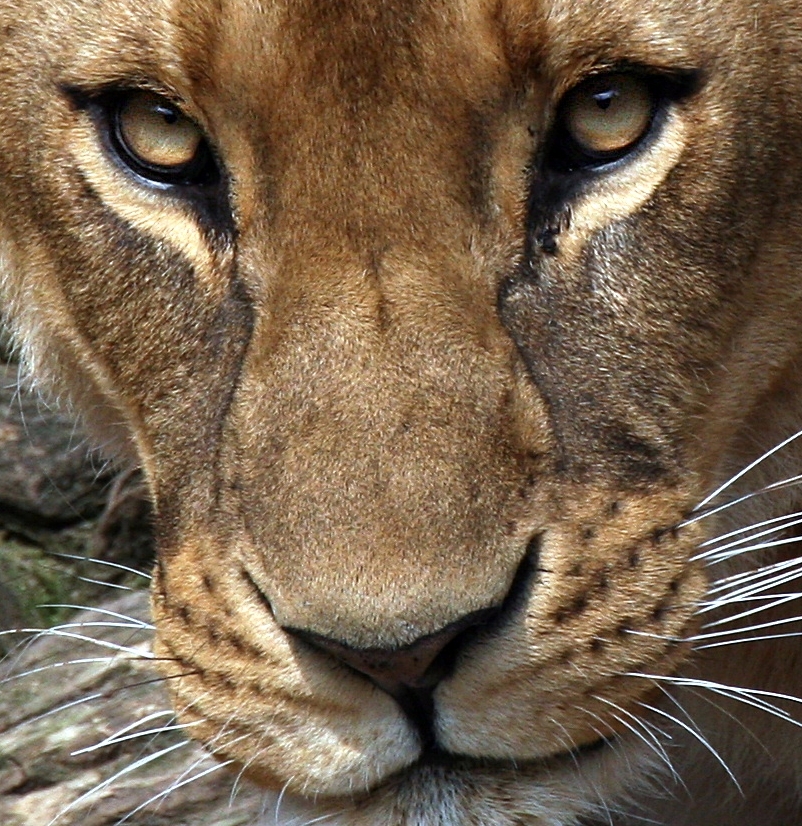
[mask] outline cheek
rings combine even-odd
[[[689,563],[703,535],[698,525],[665,532],[666,526],[679,524],[694,498],[691,490],[681,496],[667,494],[621,498],[619,494],[587,490],[576,493],[581,504],[554,518],[543,534],[537,576],[519,608],[497,631],[481,636],[466,648],[453,673],[436,691],[438,734],[445,748],[456,753],[512,759],[538,759],[575,748],[622,729],[621,716],[639,712],[639,702],[655,689],[649,675],[671,674],[691,651],[686,640],[697,627],[696,608],[706,591],[707,581],[702,564]],[[619,507],[614,515],[607,506],[595,508],[586,503],[610,501],[614,497]],[[642,509],[651,511],[651,519],[642,520]],[[592,539],[587,526],[594,525]]]
[[[329,796],[364,791],[413,762],[420,754],[420,742],[414,729],[393,700],[365,679],[286,634],[246,587],[236,553],[230,548],[223,550],[209,535],[164,555],[153,584],[153,613],[157,628],[155,650],[181,721],[195,739],[201,740],[216,757],[242,768],[245,774],[268,788]]]

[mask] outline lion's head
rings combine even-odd
[[[160,549],[153,596],[158,646],[179,715],[212,751],[269,787],[319,799],[353,824],[565,824],[618,794],[655,758],[648,727],[667,714],[657,686],[688,662],[709,575],[695,551],[713,524],[690,516],[727,470],[771,445],[798,411],[800,165],[802,16],[794,2],[575,0],[235,0],[175,2],[0,0],[0,231],[6,306],[34,369],[68,392],[101,439],[142,464],[155,502]]]

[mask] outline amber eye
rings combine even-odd
[[[110,119],[112,143],[119,158],[139,175],[153,182],[186,185],[204,183],[209,176],[211,157],[202,130],[175,105],[164,97],[147,91],[132,91],[116,97],[111,108]]]
[[[648,80],[633,74],[621,73],[610,73],[590,77],[569,91],[561,105],[561,124],[568,138],[574,145],[574,154],[584,154],[587,160],[599,162],[616,159],[631,150],[648,133],[655,111],[655,96]]]

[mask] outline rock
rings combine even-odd
[[[149,520],[150,510],[139,476],[134,472],[120,472],[90,453],[84,432],[70,417],[43,404],[39,399],[15,387],[16,367],[0,362],[0,579],[0,630],[24,624],[40,624],[60,619],[65,612],[60,609],[38,609],[37,605],[80,602],[86,604],[104,596],[109,584],[133,584],[128,568],[147,570],[153,562],[153,543]],[[6,648],[0,637],[0,653]]]
[[[32,643],[22,642],[7,658],[0,671],[0,821],[5,826],[109,826],[126,822],[140,826],[254,826],[263,804],[263,793],[232,775],[178,731],[164,689],[152,667],[146,592],[136,591],[79,614],[59,628],[44,633]],[[80,637],[99,640],[104,647]]]
[[[55,527],[71,525],[97,515],[104,509],[106,497],[103,487],[109,484],[114,474],[111,468],[98,460],[97,466],[88,460],[89,451],[85,437],[72,419],[57,411],[49,408],[34,395],[22,392],[16,386],[17,366],[0,364],[0,514],[6,522],[12,517],[20,522]]]
[[[150,661],[147,582],[153,551],[148,505],[139,476],[91,461],[81,429],[67,416],[14,389],[16,369],[0,362],[0,653],[8,652],[0,667],[0,825],[5,826],[225,826],[256,826],[265,795],[244,781],[239,782],[176,728],[164,688]],[[56,625],[36,635],[29,629]],[[75,605],[96,606],[76,613]]]

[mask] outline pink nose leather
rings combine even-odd
[[[411,689],[431,689],[445,676],[451,658],[444,656],[445,649],[467,630],[485,624],[498,613],[498,609],[487,609],[474,612],[432,634],[422,637],[410,645],[395,649],[371,648],[362,649],[354,648],[332,639],[301,630],[286,629],[315,647],[330,654],[356,671],[366,676],[375,684],[394,697],[406,694]]]

